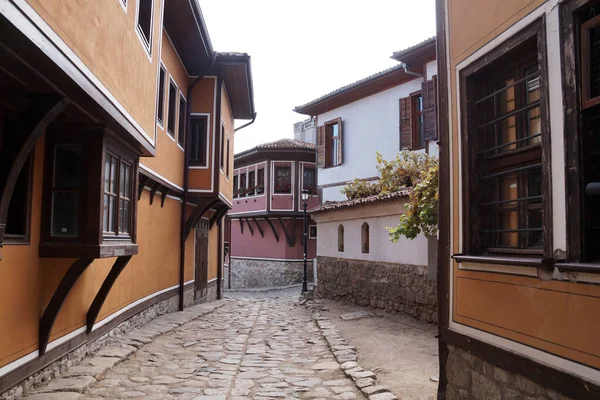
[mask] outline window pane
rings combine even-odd
[[[180,146],[184,147],[185,137],[186,115],[187,111],[187,107],[186,102],[180,94],[179,110],[179,114],[178,137],[178,142]]]
[[[109,227],[108,232],[116,233],[116,213],[115,215],[116,209],[116,197],[110,196],[109,199],[109,213],[108,211],[109,219]]]
[[[119,232],[123,232],[123,228],[124,228],[123,224],[124,212],[124,200],[120,200],[119,203],[118,219],[119,223]]]
[[[116,177],[117,171],[117,160],[115,157],[111,157],[110,184],[110,192],[114,194],[118,193],[117,192],[117,181]]]
[[[316,184],[315,169],[311,168],[305,168],[303,174],[303,190],[308,190],[310,194],[316,194]]]
[[[109,203],[109,195],[105,194],[103,197],[103,230],[104,232],[108,232],[109,228],[109,209],[108,211]]]
[[[259,170],[258,168],[257,183],[257,193],[260,194],[264,193],[264,178],[265,180],[264,171],[265,171],[264,168],[260,168]]]
[[[276,167],[275,170],[276,178],[276,182],[275,193],[291,193],[291,167]]]
[[[207,121],[205,117],[191,119],[191,126],[190,151],[190,161],[197,165],[206,166],[207,161],[206,156],[207,143],[206,132]]]
[[[515,231],[519,228],[518,219],[517,202],[502,203],[500,214],[500,224],[499,229],[504,231],[509,230],[514,232],[501,232],[501,246],[510,247],[518,247],[518,232]],[[499,200],[514,200],[519,197],[518,192],[517,174],[510,174],[500,178],[500,195]]]
[[[175,133],[176,116],[177,94],[177,89],[174,83],[170,80],[169,88],[168,111],[168,122],[167,131],[170,136],[174,137]]]
[[[331,166],[336,166],[338,163],[338,140],[336,135],[331,141],[331,148],[330,152],[331,156]]]
[[[590,98],[600,96],[600,26],[597,26],[589,30],[590,37],[589,38],[590,47],[589,48],[590,56],[589,54],[590,64],[590,74],[589,78],[590,84]]]
[[[111,162],[112,156],[108,154],[107,153],[105,162],[104,179],[104,191],[109,194],[111,185],[110,186],[111,179],[110,181]]]
[[[52,209],[51,236],[68,237],[78,236],[79,229],[79,192],[55,191],[52,196]]]
[[[138,26],[141,33],[148,46],[151,42],[152,28],[152,10],[153,0],[139,0],[138,21]]]
[[[541,135],[541,112],[539,106],[532,109],[527,112],[527,135],[530,136]],[[527,104],[531,104],[540,100],[540,77],[533,77],[527,80],[526,88],[527,90]],[[527,144],[541,143],[541,136],[537,136],[530,139]],[[537,71],[537,67],[527,71],[526,74],[529,75],[533,74]]]
[[[158,91],[158,101],[157,108],[158,106],[157,117],[158,121],[162,124],[164,120],[164,108],[165,86],[165,70],[160,66],[159,80],[158,85],[159,86]]]
[[[81,146],[76,144],[56,144],[55,149],[54,178],[54,188],[58,188],[62,189],[69,188],[79,188],[81,169]]]

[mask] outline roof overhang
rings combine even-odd
[[[391,58],[397,61],[402,62],[409,66],[416,66],[436,59],[436,38],[432,37],[416,45],[392,54]]]
[[[197,0],[165,0],[164,9],[164,27],[182,61],[189,76],[197,76],[204,75],[210,67],[214,53],[206,25],[199,5]]]
[[[413,75],[407,74],[401,66],[397,66],[357,82],[335,91],[328,95],[322,97],[304,105],[296,107],[294,111],[304,115],[316,116],[345,105],[400,85],[409,81],[416,79]]]
[[[217,53],[214,66],[209,73],[223,78],[231,106],[234,119],[251,119],[255,116],[255,111],[251,65],[251,57],[245,53]]]

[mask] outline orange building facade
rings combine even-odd
[[[89,345],[127,320],[133,325],[148,322],[141,316],[169,312],[220,297],[224,254],[222,217],[232,207],[234,120],[255,118],[250,57],[244,53],[217,53],[213,48],[197,1],[123,0],[80,2],[73,0],[6,0],[0,7],[0,396],[82,346]]]
[[[600,345],[597,339],[600,300],[599,205],[600,183],[600,134],[597,121],[600,99],[596,75],[600,65],[600,3],[592,1],[511,0],[505,1],[437,0],[437,38],[439,89],[440,169],[440,238],[438,280],[440,312],[440,398],[502,398],[587,399],[600,398]]]

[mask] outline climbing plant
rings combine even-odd
[[[401,215],[399,224],[395,227],[387,227],[391,242],[397,242],[402,235],[413,240],[418,234],[433,235],[437,234],[438,210],[438,173],[439,167],[437,158],[424,153],[409,151],[402,151],[397,154],[394,160],[386,161],[378,151],[376,157],[379,179],[375,182],[367,182],[356,179],[345,186],[341,191],[349,200],[367,197],[375,195],[384,196],[410,187],[409,200],[405,205],[406,213]]]

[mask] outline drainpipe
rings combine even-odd
[[[402,63],[401,66],[404,70],[405,73],[414,76],[423,78],[423,74],[414,72],[409,70],[408,71],[408,67],[406,63]]]
[[[184,311],[184,282],[185,278],[184,274],[185,270],[185,245],[186,239],[185,230],[185,226],[187,214],[188,190],[189,170],[189,154],[188,150],[190,145],[191,127],[191,116],[192,94],[193,89],[213,67],[215,63],[217,54],[213,53],[209,68],[203,73],[199,74],[189,87],[187,93],[187,119],[186,134],[184,146],[184,170],[183,203],[181,208],[180,227],[180,267],[179,276],[180,280],[179,291],[179,310]]]
[[[252,120],[249,122],[239,127],[234,129],[234,132],[236,132],[253,124],[255,121],[257,114],[256,112],[255,112],[252,117]]]

